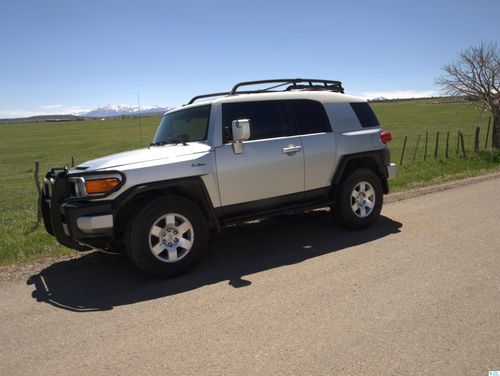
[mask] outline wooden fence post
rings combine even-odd
[[[40,221],[41,219],[41,210],[40,206],[38,202],[41,198],[41,192],[42,192],[40,184],[39,175],[40,165],[39,161],[35,161],[35,166],[34,175],[35,183],[37,190],[37,195],[38,193],[37,200],[37,222],[35,226],[36,227]]]
[[[75,160],[73,155],[71,158],[71,166],[74,167],[75,165]]]
[[[445,157],[448,158],[449,158],[449,139],[450,133],[448,130],[446,140]]]
[[[461,146],[463,157],[465,158],[466,156],[464,144],[464,138],[462,133],[460,131],[460,136]]]
[[[458,157],[459,151],[460,137],[460,133],[462,132],[458,131],[457,134],[457,139],[456,150],[456,154]]]
[[[417,140],[416,146],[414,151],[413,160],[414,162],[416,159],[416,157],[417,151],[421,137],[421,134],[419,134],[419,136]]]
[[[490,116],[489,118],[487,130],[485,144],[485,151],[488,147],[488,142],[490,130],[491,118]]]
[[[434,153],[434,159],[436,159],[438,155],[439,141],[439,131],[437,131],[436,134],[436,139]]]
[[[425,161],[427,156],[428,142],[428,133],[426,130],[425,142],[424,157],[424,161]]]
[[[402,165],[403,164],[403,160],[406,146],[407,140],[407,136],[405,136],[403,147],[402,153],[401,156],[400,165]]]
[[[474,153],[478,153],[479,151],[479,142],[480,142],[479,138],[480,134],[480,128],[478,127],[476,127],[474,143]]]

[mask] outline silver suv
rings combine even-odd
[[[350,229],[362,229],[371,225],[379,218],[384,194],[388,193],[388,178],[395,174],[395,165],[391,164],[386,144],[391,138],[390,133],[383,131],[373,111],[364,99],[344,94],[340,81],[308,79],[279,79],[238,83],[229,92],[201,95],[193,98],[188,104],[167,112],[162,119],[153,142],[146,148],[114,155],[86,162],[74,168],[54,167],[46,175],[40,203],[46,230],[65,246],[81,251],[97,249],[113,252],[125,251],[133,264],[150,275],[174,276],[194,265],[208,245],[210,231],[220,232],[225,226],[280,214],[330,206],[335,221]]]

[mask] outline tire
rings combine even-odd
[[[181,274],[196,264],[207,248],[209,235],[207,221],[203,212],[192,201],[180,196],[170,195],[155,199],[139,210],[129,222],[126,232],[125,248],[130,261],[138,268],[150,276],[171,277]]]
[[[379,177],[370,169],[363,168],[354,171],[343,180],[340,185],[336,195],[336,202],[332,209],[332,213],[335,220],[338,224],[349,229],[356,230],[367,228],[374,224],[379,217],[383,202],[383,196],[382,185]]]

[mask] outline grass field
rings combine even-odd
[[[43,123],[7,124],[0,125],[0,265],[40,257],[70,253],[45,232],[42,225],[32,231],[36,218],[36,192],[33,180],[34,160],[40,161],[42,173],[52,165],[70,164],[73,155],[77,163],[108,154],[137,148],[151,141],[159,121],[158,117],[142,118],[142,143],[140,137],[137,119],[127,119]],[[393,161],[399,163],[404,136],[408,136],[407,152],[404,164],[398,171],[398,178],[390,183],[393,190],[461,177],[476,175],[488,170],[500,169],[500,155],[484,154],[465,160],[456,157],[456,133],[459,129],[465,134],[466,151],[470,154],[475,126],[482,126],[481,146],[483,150],[487,118],[481,115],[477,108],[465,103],[449,103],[444,100],[417,100],[372,104],[384,127],[392,132],[394,140],[390,143]],[[425,135],[425,130],[429,132],[429,149],[427,161],[423,161],[423,146],[421,139],[417,162],[411,162],[416,141],[419,134]],[[435,160],[432,155],[434,146],[434,137],[437,130],[441,132],[441,157]],[[444,159],[444,139],[447,131],[451,132],[451,158]]]

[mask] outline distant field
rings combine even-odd
[[[0,264],[44,256],[64,254],[70,252],[45,233],[42,226],[32,232],[36,214],[36,192],[33,180],[34,160],[40,160],[42,173],[52,165],[70,164],[73,155],[78,163],[100,156],[141,147],[151,141],[159,121],[159,117],[142,118],[142,144],[137,119],[126,119],[45,123],[7,124],[0,125],[0,216]],[[391,183],[393,190],[450,179],[457,176],[470,176],[486,170],[499,169],[500,163],[489,156],[465,160],[456,159],[456,131],[461,130],[465,135],[465,141],[468,152],[472,146],[475,125],[482,126],[481,145],[483,149],[487,119],[473,106],[463,103],[449,103],[433,100],[417,100],[372,104],[384,127],[392,132],[394,139],[391,144],[392,158],[398,164],[405,134],[409,137],[405,165],[398,171],[399,177]],[[410,162],[418,135],[429,131],[429,156],[426,162],[422,161],[423,146],[422,141],[417,163]],[[437,130],[441,131],[441,158],[433,160],[434,136]],[[444,159],[444,137],[447,130],[451,132],[451,156],[449,160]]]

